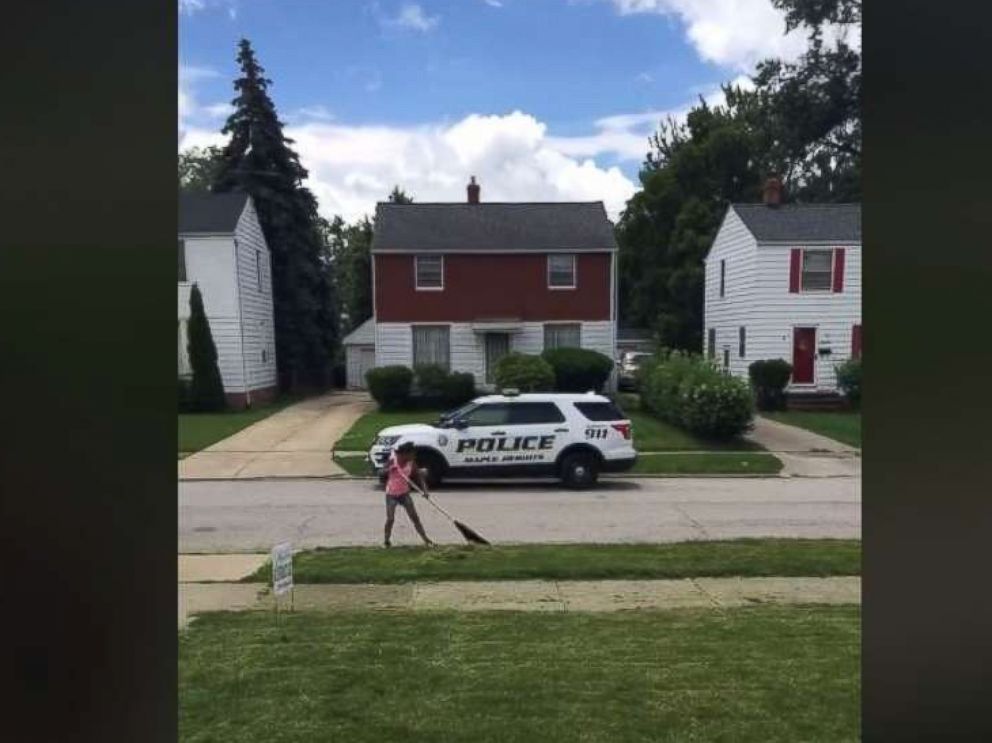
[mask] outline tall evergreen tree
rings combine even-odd
[[[225,395],[217,361],[217,353],[207,317],[205,313],[202,296],[196,283],[191,286],[190,299],[190,314],[187,326],[187,348],[192,374],[190,389],[190,405],[193,410],[203,412],[223,410],[226,406]]]
[[[271,252],[277,362],[280,387],[284,390],[326,386],[330,381],[330,367],[339,343],[338,314],[333,290],[332,263],[328,258],[321,231],[316,199],[302,184],[307,174],[283,129],[267,89],[272,81],[265,77],[248,40],[241,39],[237,59],[242,75],[233,83],[238,95],[232,102],[234,109],[221,132],[231,137],[223,149],[212,190],[219,192],[235,190],[245,191],[253,197],[261,225]]]
[[[178,177],[180,189],[190,191],[210,191],[218,169],[222,151],[220,147],[214,146],[206,147],[192,147],[179,153],[178,160]]]

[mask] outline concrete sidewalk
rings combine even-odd
[[[292,604],[295,611],[331,612],[353,610],[435,611],[487,611],[606,612],[632,610],[665,610],[685,608],[727,609],[762,604],[860,604],[861,584],[859,575],[834,577],[702,578],[671,580],[546,581],[461,581],[388,585],[358,584],[297,585],[293,590]],[[210,611],[273,611],[274,598],[266,584],[246,583],[185,583],[179,585],[179,628],[186,627],[194,614]],[[288,596],[280,606],[289,607]]]
[[[786,477],[861,477],[861,463],[860,450],[829,438],[798,427],[782,423],[760,416],[755,416],[753,429],[744,437],[762,446],[782,461],[783,466],[779,476]]]
[[[179,480],[197,480],[318,477],[345,474],[332,460],[333,446],[359,417],[375,407],[367,393],[351,392],[333,392],[296,403],[215,444],[178,462]]]

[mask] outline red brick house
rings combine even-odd
[[[472,372],[480,389],[492,388],[494,363],[509,351],[538,354],[547,348],[566,346],[589,348],[614,358],[616,338],[616,240],[602,202],[509,203],[480,203],[480,188],[472,178],[466,203],[377,204],[372,254],[375,366],[437,363],[454,371]]]

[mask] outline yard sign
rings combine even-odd
[[[273,591],[276,596],[282,595],[289,591],[293,588],[292,548],[288,541],[277,545],[273,548],[271,554],[273,585]]]

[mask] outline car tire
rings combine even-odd
[[[445,469],[445,464],[440,456],[433,452],[429,451],[422,451],[417,453],[416,460],[418,469],[426,470],[425,479],[428,488],[432,489],[438,486],[442,483]]]
[[[564,486],[575,490],[586,489],[594,486],[598,478],[598,461],[589,453],[579,452],[566,456],[562,461],[560,471],[560,477]]]

